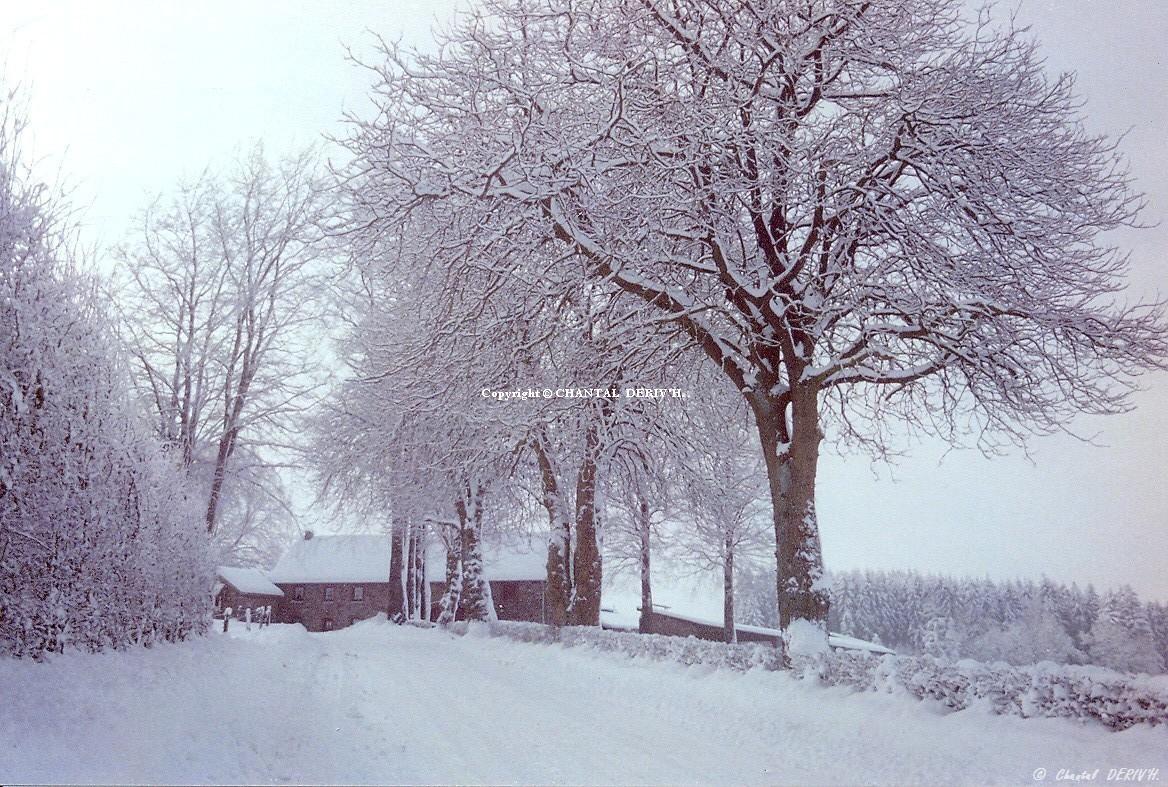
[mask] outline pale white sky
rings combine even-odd
[[[368,53],[371,31],[425,45],[434,19],[448,17],[455,0],[361,0],[325,2],[64,2],[0,0],[0,67],[7,83],[20,83],[32,123],[32,146],[46,172],[59,170],[83,208],[87,239],[102,245],[117,242],[149,196],[261,139],[273,155],[319,141],[324,132],[340,133],[342,112],[366,107],[367,73],[345,62],[344,44]],[[1018,454],[989,460],[972,451],[949,452],[935,442],[914,446],[892,475],[863,459],[826,457],[820,472],[819,496],[825,557],[829,568],[914,568],[949,574],[1052,578],[1108,586],[1128,582],[1144,595],[1168,600],[1168,375],[1151,376],[1133,414],[1082,420],[1076,428],[1108,446],[1097,449],[1060,436],[1032,443],[1033,464]],[[1150,196],[1146,220],[1161,226],[1119,237],[1134,254],[1133,291],[1147,297],[1163,286],[1168,233],[1168,67],[1161,54],[1168,37],[1168,4],[1157,0],[1022,0],[1017,15],[1042,40],[1051,70],[1075,70],[1093,129],[1128,134],[1124,145],[1139,185]]]

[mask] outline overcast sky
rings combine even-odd
[[[44,172],[60,172],[83,209],[86,237],[105,245],[123,238],[134,214],[156,193],[210,165],[220,165],[258,138],[275,155],[321,141],[322,132],[339,133],[342,113],[366,108],[367,74],[345,61],[345,45],[369,53],[372,32],[425,46],[433,20],[449,16],[453,0],[390,0],[354,2],[28,2],[0,1],[0,65],[7,84],[20,83],[32,124],[31,144]],[[824,458],[818,494],[827,568],[905,568],[998,578],[1048,576],[1106,587],[1128,582],[1143,595],[1168,600],[1168,375],[1153,375],[1128,415],[1080,420],[1075,427],[1107,447],[1093,447],[1062,436],[1035,440],[1028,460],[1019,453],[989,460],[972,451],[950,452],[936,443],[916,444],[891,472],[860,458]],[[1157,0],[1022,0],[1017,17],[1042,41],[1051,71],[1077,71],[1090,127],[1113,134],[1128,132],[1123,146],[1140,187],[1150,198],[1145,220],[1161,226],[1117,237],[1133,254],[1133,294],[1154,297],[1165,279],[1163,257],[1168,238],[1168,69],[1161,54],[1168,37],[1168,3]]]

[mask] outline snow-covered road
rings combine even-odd
[[[994,717],[977,710],[949,714],[904,697],[848,694],[772,673],[729,673],[628,659],[621,656],[368,622],[346,630],[314,635],[292,626],[218,634],[196,642],[125,653],[60,657],[45,665],[0,660],[0,782],[205,783],[724,783],[892,783],[1033,784],[1037,768],[1053,783],[1061,768],[1070,773],[1098,769],[1101,783],[1111,768],[1161,768],[1160,781],[1168,781],[1168,730],[1141,728],[1115,733],[1066,721]]]

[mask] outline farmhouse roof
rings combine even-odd
[[[271,581],[278,583],[322,583],[326,582],[347,583],[388,583],[391,549],[388,535],[335,535],[330,536],[316,536],[295,542],[284,553],[270,574]]]
[[[283,593],[276,585],[271,582],[265,572],[259,569],[230,566],[218,566],[217,571],[218,577],[241,593],[282,597]]]

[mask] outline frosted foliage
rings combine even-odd
[[[1131,672],[1154,673],[1162,672],[1165,666],[1163,657],[1157,650],[1152,628],[1147,613],[1130,587],[1124,587],[1105,596],[1098,618],[1085,638],[1088,650],[1094,662],[1115,669]]]
[[[1025,664],[1047,661],[1098,665],[1124,671],[1156,673],[1163,670],[1168,654],[1168,612],[1161,603],[1141,601],[1127,586],[1100,597],[1092,587],[1067,586],[1052,580],[999,582],[982,579],[931,576],[908,571],[835,572],[827,577],[832,603],[828,621],[830,630],[880,643],[900,652]],[[740,576],[738,597],[744,623],[775,627],[778,618],[773,599],[774,574],[753,569]]]
[[[1149,638],[1142,636],[1133,636],[1130,631],[1115,623],[1105,620],[1095,624],[1088,637],[1088,648],[1093,662],[1113,669],[1136,673],[1158,673],[1163,671],[1164,664]]]
[[[922,651],[927,655],[946,658],[954,658],[961,647],[955,625],[952,619],[947,617],[937,617],[928,621],[926,625],[922,645]]]
[[[182,478],[137,416],[113,334],[85,282],[67,267],[66,240],[44,189],[29,182],[15,152],[17,127],[0,96],[0,654],[34,656],[71,647],[94,650],[162,639],[179,639],[204,627],[212,577],[196,510],[190,503]]]
[[[1166,365],[1165,326],[1159,305],[1118,303],[1127,269],[1125,254],[1106,245],[1110,231],[1135,223],[1140,206],[1114,141],[1087,133],[1071,77],[1049,77],[1036,44],[1004,16],[991,22],[958,0],[822,3],[583,0],[484,0],[440,34],[433,52],[419,53],[387,42],[373,58],[375,113],[352,123],[342,197],[358,257],[385,261],[390,277],[435,296],[449,336],[458,338],[451,379],[476,371],[475,342],[499,338],[490,355],[496,375],[470,375],[474,380],[530,379],[550,336],[589,336],[594,303],[619,303],[626,320],[620,362],[688,349],[700,353],[751,408],[770,482],[781,618],[817,619],[826,614],[814,494],[821,439],[830,438],[884,457],[906,431],[992,446],[1062,429],[1077,413],[1122,413],[1140,372]],[[527,315],[561,302],[582,319],[528,331]],[[410,372],[382,364],[370,376],[408,390]]]
[[[965,650],[965,655],[985,661],[1002,661],[1017,665],[1032,664],[1043,661],[1066,662],[1076,660],[1077,652],[1070,637],[1052,613],[1036,601],[1030,604],[1020,618],[1005,626],[995,627],[975,638]]]

